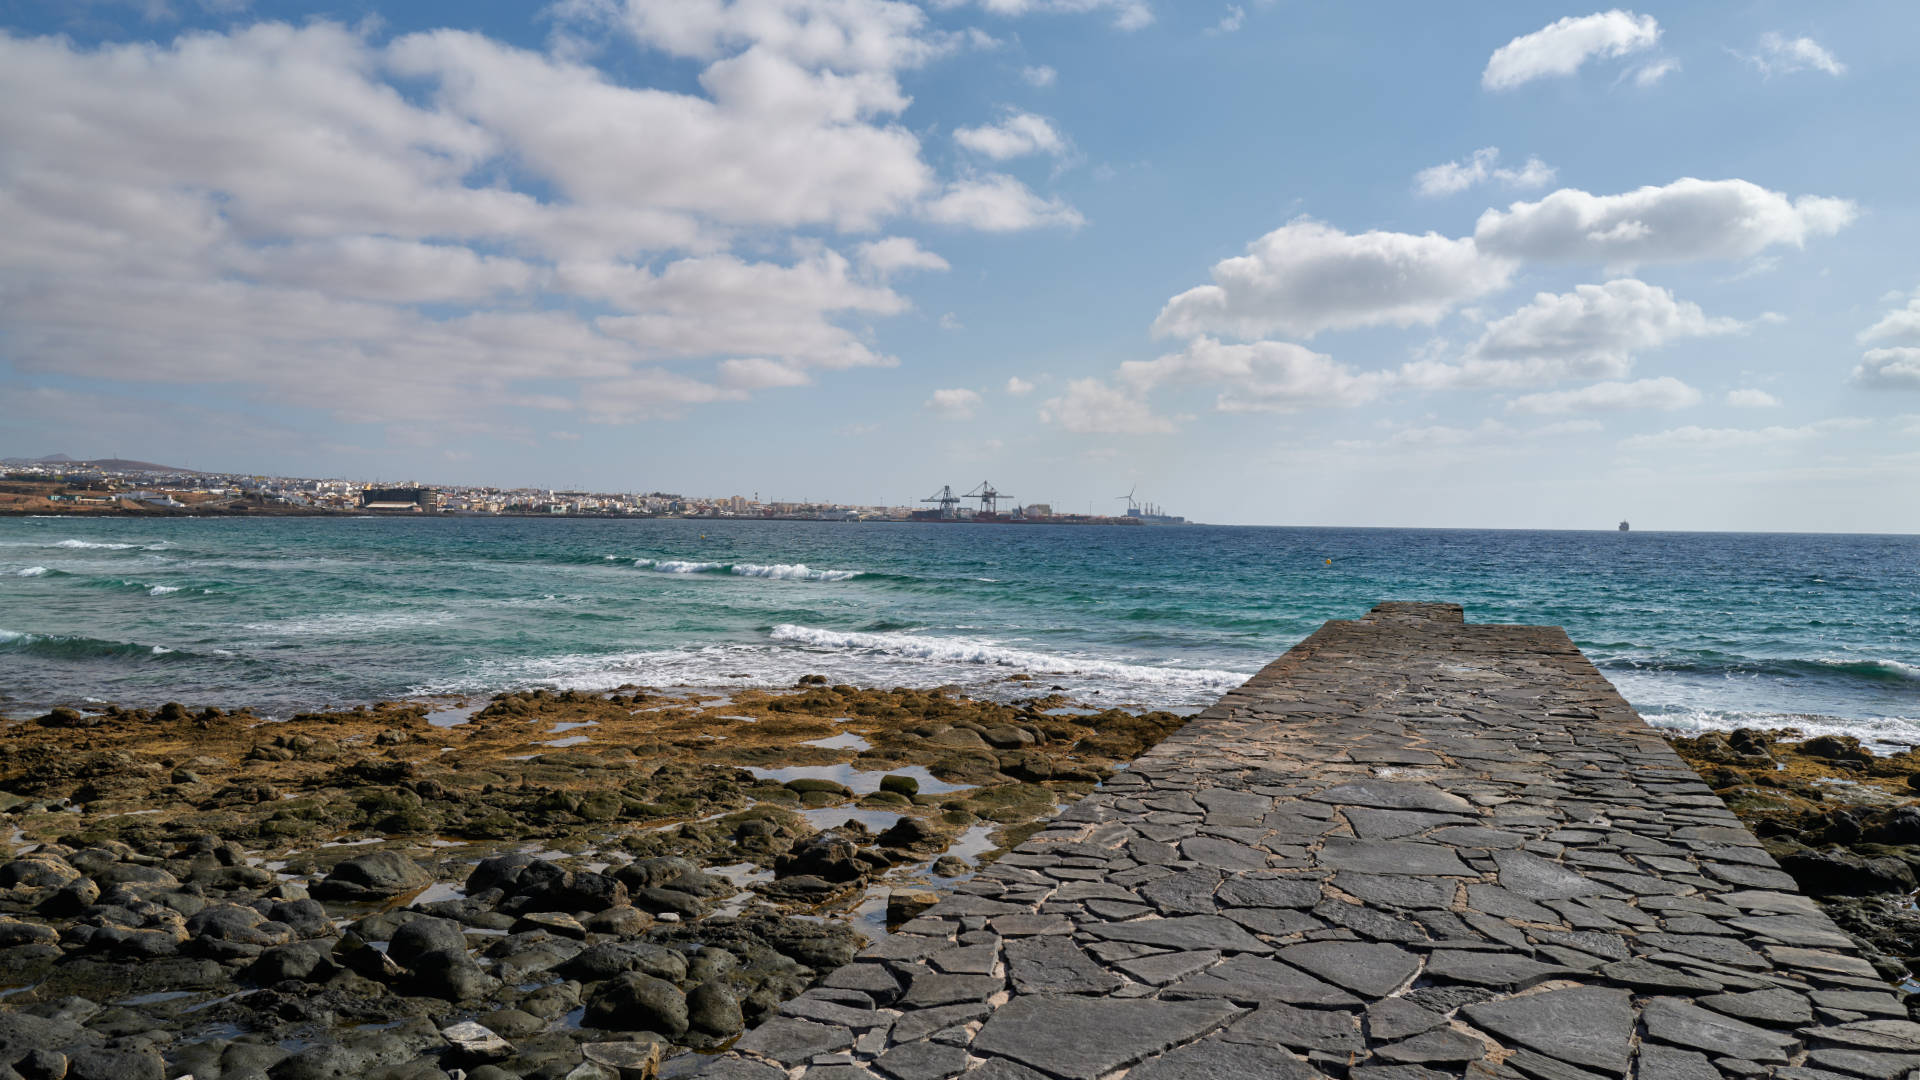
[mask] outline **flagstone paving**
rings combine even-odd
[[[1920,1030],[1890,987],[1557,628],[1465,624],[1456,605],[1386,603],[1359,620],[1331,622],[942,902],[792,1003],[697,1075],[738,1080],[949,1080],[1333,1078],[1403,1080],[1464,1076],[1550,1080],[1774,1077],[1807,1080],[1920,1076]]]

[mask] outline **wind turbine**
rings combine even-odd
[[[1133,497],[1137,487],[1137,482],[1130,487],[1129,492],[1125,495],[1116,497],[1116,499],[1122,499],[1127,502],[1129,513],[1136,512],[1139,508]]]

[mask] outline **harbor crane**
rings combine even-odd
[[[995,513],[999,501],[1013,501],[1011,496],[1006,495],[994,489],[990,482],[984,481],[964,497],[980,499],[982,514],[990,516]]]
[[[942,490],[920,501],[927,503],[938,503],[940,510],[940,518],[949,519],[956,516],[955,509],[962,500],[960,496],[956,496],[952,491],[950,485],[943,485]]]

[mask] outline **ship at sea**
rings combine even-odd
[[[1629,521],[1623,520],[1618,524],[1618,531],[1624,533],[1630,530]]]

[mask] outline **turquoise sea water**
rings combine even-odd
[[[0,518],[0,712],[19,714],[60,701],[248,705],[280,716],[302,707],[526,686],[602,688],[623,684],[788,685],[805,672],[868,686],[959,684],[976,693],[1015,697],[1054,684],[1099,700],[1165,706],[1205,705],[1330,618],[1359,616],[1377,599],[1448,599],[1466,604],[1469,620],[1560,624],[1651,720],[1681,728],[1777,722],[1864,735],[1883,743],[1920,742],[1920,537],[1178,527],[1020,527],[729,521],[347,518],[257,520]]]

